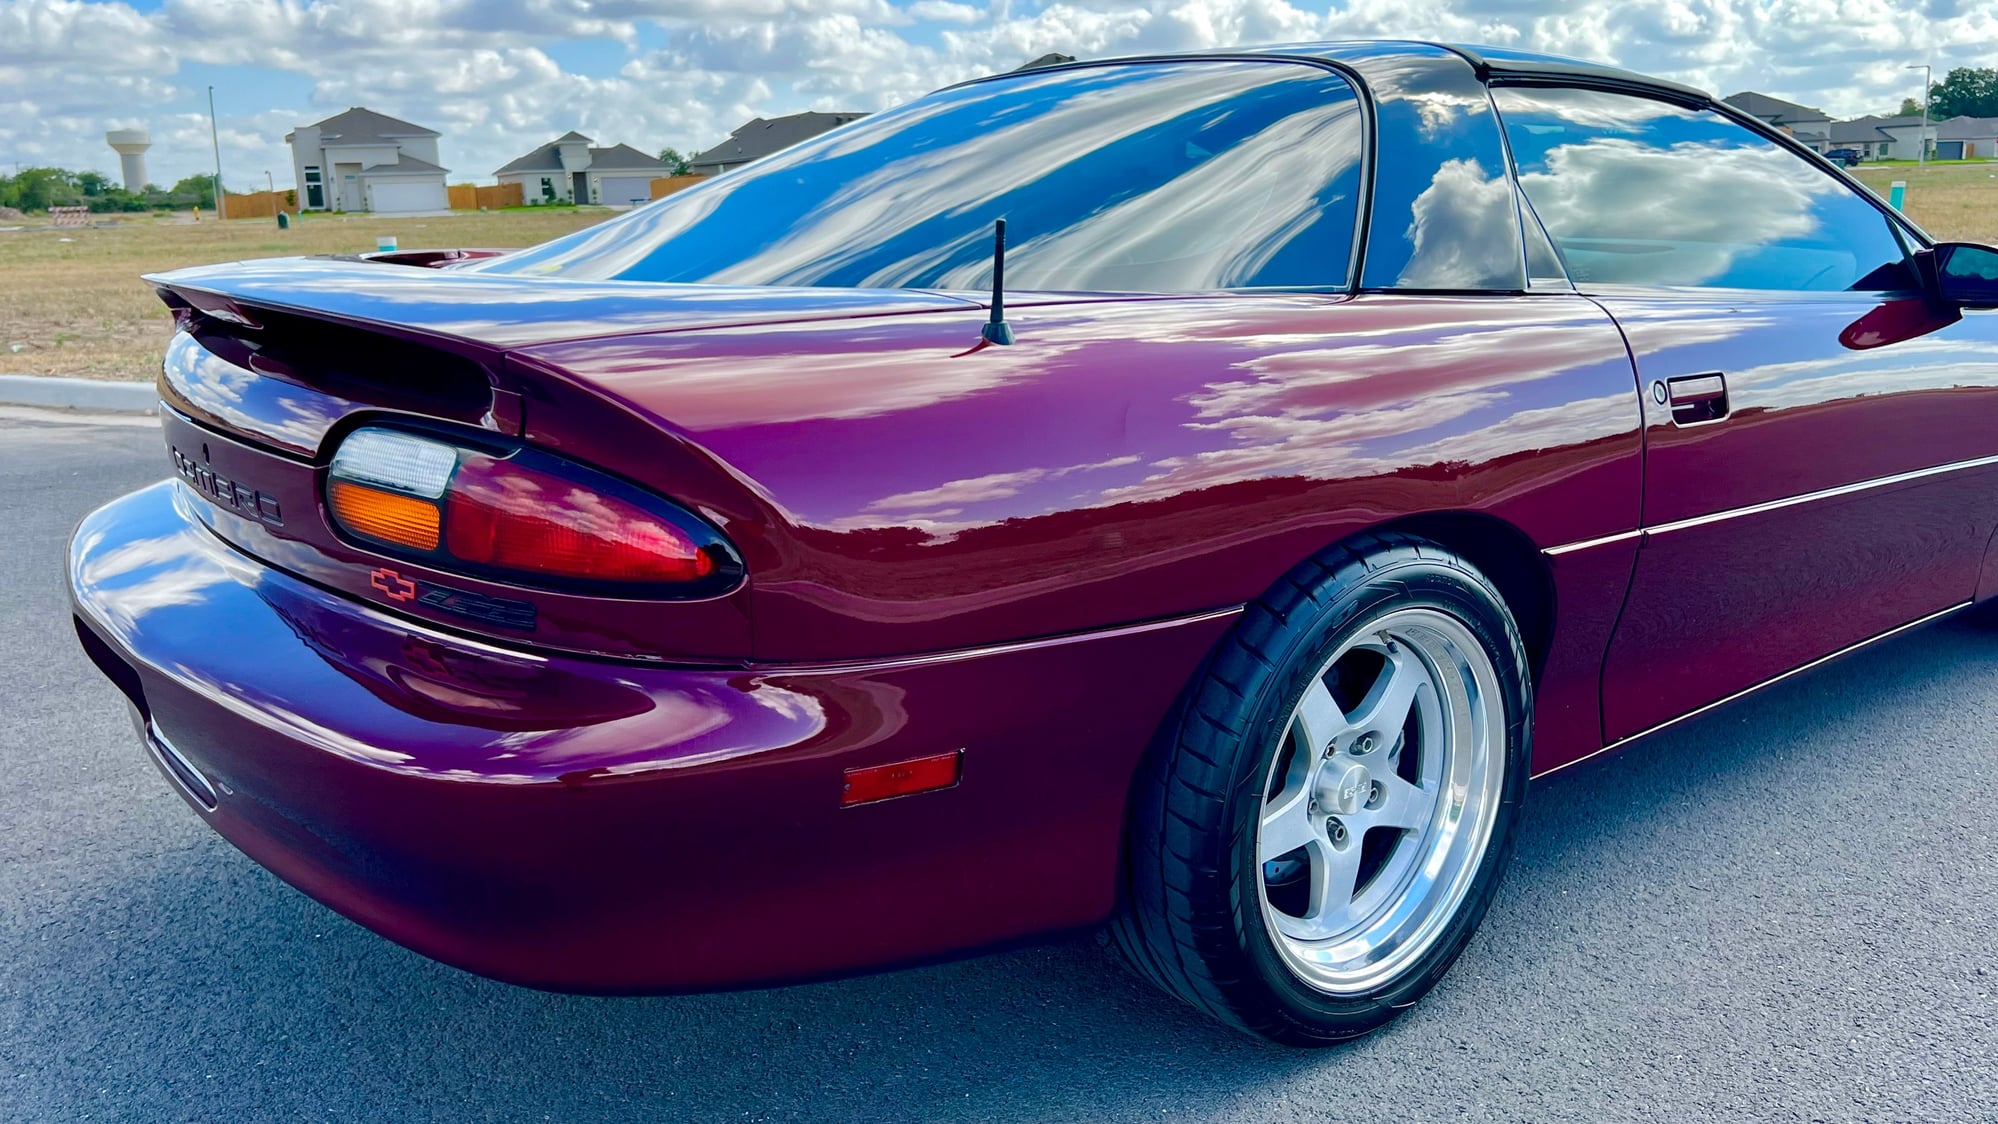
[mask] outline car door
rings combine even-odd
[[[1573,88],[1495,88],[1522,187],[1579,289],[1599,302],[1623,328],[1638,373],[1646,440],[1641,545],[1630,591],[1603,669],[1604,734],[1612,743],[1971,599],[1998,510],[1998,325],[1992,313],[1938,314],[1918,292],[1904,234],[1876,202],[1804,156],[1713,110],[1618,92]]]

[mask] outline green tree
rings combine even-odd
[[[167,194],[181,206],[191,206],[198,205],[208,210],[213,210],[215,201],[214,182],[209,175],[190,175],[176,182]]]
[[[670,175],[685,175],[690,173],[690,158],[673,147],[666,147],[659,152],[659,160],[667,165]]]
[[[1898,111],[1889,116],[1905,117],[1919,116],[1924,112],[1922,103],[1916,99],[1909,97],[1904,99]]]
[[[87,171],[76,174],[75,179],[76,185],[85,197],[94,197],[104,194],[111,186],[110,181],[104,176],[94,171]]]
[[[1959,116],[1998,117],[1998,69],[1955,68],[1951,70],[1943,81],[1932,86],[1930,116],[1937,120],[1947,120]]]
[[[81,201],[83,195],[76,185],[76,176],[67,170],[48,167],[29,167],[21,170],[12,177],[0,178],[0,205],[10,206],[24,211],[45,211],[51,206],[72,205]]]

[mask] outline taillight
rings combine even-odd
[[[395,430],[362,427],[343,440],[330,465],[326,494],[328,511],[336,528],[376,549],[458,571],[526,584],[587,589],[636,596],[693,597],[723,592],[740,578],[740,562],[719,532],[694,515],[632,485],[544,452],[523,448],[494,451]]]

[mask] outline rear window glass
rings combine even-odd
[[[1023,75],[947,90],[846,126],[588,230],[471,269],[577,278],[750,285],[979,289],[989,286],[994,219],[1008,221],[1008,289],[1171,292],[1250,287],[1345,287],[1350,271],[1363,140],[1360,107],[1351,85],[1330,71],[1294,63],[1182,62],[1080,68]]]

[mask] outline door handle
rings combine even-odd
[[[1658,404],[1669,406],[1673,423],[1683,426],[1706,423],[1724,418],[1729,410],[1727,390],[1723,372],[1710,372],[1653,382],[1653,398]]]

